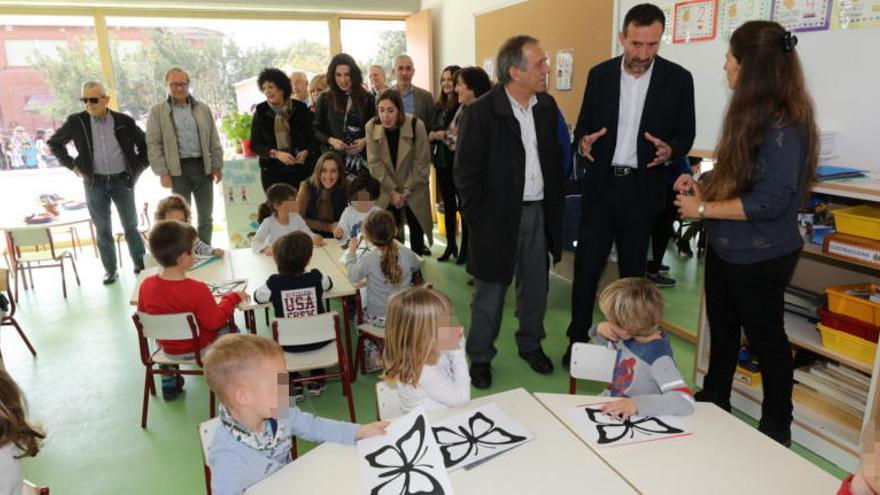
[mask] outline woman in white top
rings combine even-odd
[[[288,233],[299,231],[308,234],[313,240],[315,247],[324,245],[323,237],[314,233],[308,226],[305,221],[297,212],[296,197],[298,191],[287,183],[275,183],[266,190],[267,201],[259,206],[258,217],[260,225],[251,243],[252,250],[256,253],[261,253],[272,256],[272,244],[278,239]]]
[[[24,457],[33,457],[39,452],[41,440],[46,436],[38,428],[27,421],[26,416],[26,407],[21,391],[6,371],[0,366],[0,495],[21,495],[23,484],[20,459]]]
[[[396,381],[402,411],[406,413],[418,407],[429,409],[464,406],[470,402],[470,378],[464,350],[462,346],[462,327],[452,323],[452,306],[447,297],[438,291],[422,287],[414,287],[395,294],[388,302],[385,346],[383,360],[385,369],[384,380]]]

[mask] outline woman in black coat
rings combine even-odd
[[[298,188],[299,183],[311,175],[317,155],[312,122],[312,115],[305,104],[290,98],[292,87],[287,75],[279,69],[267,68],[260,73],[257,83],[267,100],[255,108],[251,129],[251,148],[258,155],[261,172],[261,181],[264,191],[276,183],[286,183]]]
[[[431,146],[432,159],[436,172],[437,181],[443,202],[447,247],[443,254],[439,257],[438,261],[447,261],[452,256],[458,257],[458,247],[456,237],[456,232],[458,209],[452,169],[454,160],[454,150],[448,145],[452,142],[446,138],[447,130],[459,106],[458,96],[455,90],[455,76],[461,67],[452,65],[442,69],[440,85],[441,91],[437,100],[434,121],[431,125],[431,131],[428,136]]]

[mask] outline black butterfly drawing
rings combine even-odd
[[[387,480],[372,488],[371,495],[393,494],[400,495],[444,495],[445,491],[442,485],[429,471],[436,468],[431,464],[420,463],[429,450],[425,443],[426,424],[424,416],[419,415],[414,422],[412,427],[392,445],[386,445],[374,452],[366,455],[365,458],[371,467],[386,470],[377,476],[382,480]]]
[[[458,426],[460,433],[446,427],[432,427],[433,431],[440,448],[446,468],[451,468],[473,456],[479,455],[480,447],[494,450],[501,446],[516,444],[525,441],[526,437],[512,434],[496,426],[494,422],[488,418],[481,412],[477,412],[468,420],[468,427]]]
[[[647,436],[660,435],[666,435],[684,433],[684,430],[668,425],[656,417],[645,417],[638,420],[632,421],[628,419],[618,422],[608,423],[600,419],[601,409],[586,407],[584,410],[592,422],[596,425],[599,435],[598,444],[602,445],[607,444],[611,444],[627,438],[634,438],[636,433]]]

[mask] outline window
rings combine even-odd
[[[42,57],[46,57],[52,60],[57,60],[59,52],[67,48],[68,44],[66,41],[58,40],[37,40],[15,39],[8,39],[4,41],[4,49],[6,57],[6,67],[31,67],[36,59]]]
[[[353,56],[364,73],[365,81],[368,68],[373,65],[379,65],[384,68],[389,85],[393,84],[391,69],[392,63],[395,56],[406,52],[406,42],[405,21],[342,19],[340,23],[341,44],[343,51]]]

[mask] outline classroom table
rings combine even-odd
[[[534,439],[470,469],[460,469],[449,474],[456,495],[479,494],[545,494],[590,493],[609,495],[638,493],[630,485],[565,428],[530,394],[521,388],[482,397],[461,408],[428,411],[429,420],[435,420],[450,416],[493,402],[535,435]],[[246,495],[269,495],[293,493],[354,494],[362,493],[359,460],[356,447],[325,443],[307,453],[246,491]]]
[[[836,493],[841,482],[793,452],[767,437],[747,424],[711,403],[697,403],[694,414],[682,418],[692,435],[653,442],[604,448],[593,447],[568,415],[568,410],[576,406],[609,401],[608,397],[561,394],[536,393],[535,397],[560,421],[640,492],[653,495],[703,493],[739,495],[753,493],[788,493],[801,495],[816,494],[828,495]]]
[[[52,218],[49,222],[37,224],[29,224],[25,222],[25,217],[31,213],[23,213],[20,209],[15,209],[11,212],[0,216],[0,231],[19,230],[29,230],[71,228],[80,223],[88,223],[93,246],[97,257],[97,245],[95,241],[95,232],[91,217],[87,208],[83,208],[75,210],[64,210],[59,204],[59,215]],[[71,232],[71,248],[75,251],[73,243],[73,235]],[[11,247],[11,240],[7,239],[8,247]]]
[[[228,251],[225,256],[221,258],[214,258],[202,265],[194,269],[187,272],[187,277],[199,281],[206,283],[213,283],[229,281],[233,279],[233,270],[232,263]],[[138,302],[140,287],[143,280],[148,277],[157,274],[160,269],[159,265],[142,270],[138,277],[130,298],[130,304],[136,306]]]

